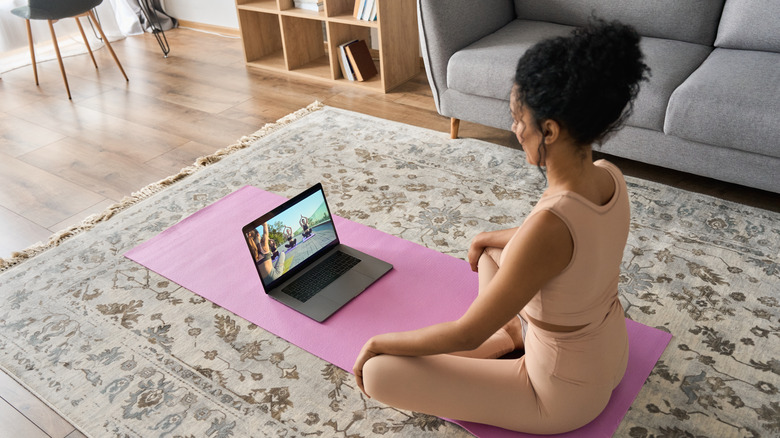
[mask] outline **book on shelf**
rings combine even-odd
[[[362,12],[363,1],[361,0],[355,0],[354,8],[353,13],[353,17],[358,20]]]
[[[323,0],[294,0],[294,4],[295,8],[313,11],[324,11],[324,4]]]
[[[374,0],[363,0],[365,3],[364,8],[362,14],[360,18],[362,20],[368,21],[370,18],[371,10],[373,3],[374,5]]]
[[[346,47],[359,41],[355,39],[339,45],[339,63],[343,76],[347,79],[351,81],[355,81],[356,79],[346,51]]]
[[[378,73],[365,40],[359,40],[344,47],[346,52],[355,76],[358,81],[365,81],[373,77]]]
[[[376,0],[355,0],[355,7],[353,12],[354,18],[359,20],[370,21],[377,21],[377,9]]]
[[[355,7],[354,14],[353,14],[355,19],[361,19],[365,6],[366,0],[355,0]]]

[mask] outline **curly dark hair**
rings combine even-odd
[[[639,46],[640,36],[634,28],[616,21],[609,22],[593,17],[587,26],[575,29],[569,36],[553,38],[541,41],[528,50],[518,62],[515,79],[515,97],[522,108],[530,109],[537,127],[541,132],[541,122],[548,119],[556,121],[573,139],[576,143],[583,146],[602,142],[607,135],[619,129],[633,111],[633,101],[639,91],[639,82],[648,79],[650,72]],[[545,151],[543,141],[539,148],[542,157]]]

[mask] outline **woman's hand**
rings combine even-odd
[[[471,266],[472,271],[478,272],[478,263],[481,256],[486,248],[497,248],[501,249],[505,248],[508,243],[512,238],[519,228],[515,228],[484,232],[480,232],[473,238],[468,251],[467,259]]]
[[[482,242],[481,236],[482,232],[473,238],[468,251],[467,255],[467,259],[470,265],[473,272],[478,272],[478,263],[480,258],[486,247]]]
[[[364,345],[356,360],[356,361],[353,367],[353,372],[355,376],[357,384],[361,391],[369,397],[365,390],[363,380],[363,368],[366,362],[371,358],[382,354],[376,348],[375,338],[370,338]]]

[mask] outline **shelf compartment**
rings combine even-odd
[[[271,54],[251,61],[247,61],[247,65],[254,67],[262,68],[282,72],[287,72],[286,64],[285,63],[283,51],[279,51]]]
[[[321,20],[304,18],[294,16],[280,15],[282,34],[282,41],[284,49],[286,66],[288,70],[305,69],[320,72],[320,68],[312,68],[323,64],[330,64],[328,52],[325,48],[325,37]],[[329,70],[325,77],[330,77]]]
[[[276,14],[257,12],[253,10],[248,10],[238,9],[238,16],[240,29],[254,29],[261,28],[265,30],[261,33],[257,32],[251,33],[241,33],[248,36],[242,39],[246,62],[254,62],[263,59],[274,59],[283,55],[283,43],[279,18]]]
[[[331,67],[328,56],[322,56],[296,68],[290,71],[309,77],[330,80],[332,80]]]
[[[356,0],[326,0],[325,5],[326,14],[330,17],[340,15],[352,15],[355,3]]]
[[[356,87],[368,89],[372,91],[384,92],[384,84],[382,79],[379,74],[366,81],[350,81],[347,79],[340,76],[336,81],[338,83],[346,83]],[[379,72],[379,64],[375,61],[376,68]]]
[[[337,61],[332,64],[332,79],[344,78],[340,65],[339,59],[341,55],[339,49],[339,45],[355,39],[361,39],[367,41],[370,47],[370,28],[348,24],[344,24],[335,22],[327,22],[328,47],[331,59]]]

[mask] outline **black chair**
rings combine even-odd
[[[26,20],[29,46],[36,85],[39,85],[30,20],[47,20],[49,25],[56,54],[69,99],[71,98],[68,82],[53,25],[57,20],[74,17],[96,69],[97,64],[88,42],[79,18],[85,17],[92,22],[99,32],[102,39],[126,80],[129,80],[92,10],[104,0],[29,0],[28,5],[12,9],[12,13]]]

